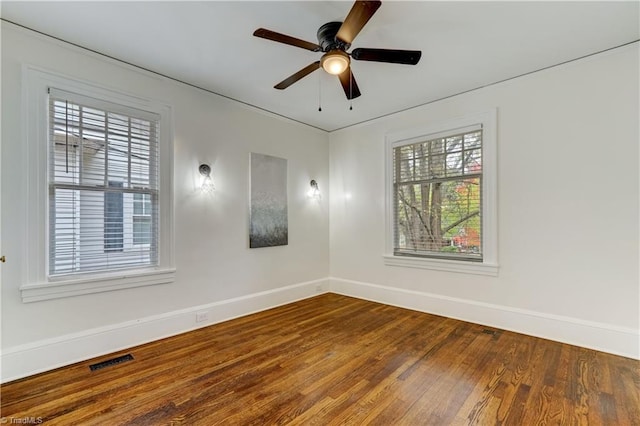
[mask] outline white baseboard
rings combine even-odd
[[[1,375],[0,382],[3,383],[114,352],[235,318],[314,296],[328,291],[330,281],[326,278],[283,287],[272,290],[198,306],[80,332],[9,348],[0,354]],[[195,323],[196,313],[208,313],[208,320]]]
[[[640,331],[628,328],[574,318],[450,297],[338,278],[330,277],[330,290],[335,293],[433,314],[489,326],[601,351],[640,360]]]
[[[149,342],[314,296],[328,291],[358,298],[476,323],[579,346],[640,360],[640,334],[638,330],[561,316],[426,293],[331,277],[292,285],[276,289],[157,315],[35,342],[10,348],[0,353],[1,383],[10,381],[132,347]],[[208,321],[195,323],[196,313],[207,311]]]

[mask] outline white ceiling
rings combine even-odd
[[[414,2],[385,1],[355,40],[352,47],[422,50],[422,58],[418,66],[352,61],[352,68],[363,96],[353,100],[353,111],[336,77],[317,71],[282,91],[273,89],[273,85],[320,58],[321,54],[254,37],[253,30],[262,27],[316,43],[316,31],[324,22],[344,20],[353,3],[340,1],[242,2],[203,1],[199,2],[2,2],[1,18],[164,75],[324,130],[331,131],[568,61],[638,40],[640,36],[640,3],[636,1],[620,2]],[[322,112],[317,111],[321,91]]]

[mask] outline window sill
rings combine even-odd
[[[33,302],[90,294],[124,289],[151,285],[172,283],[175,278],[175,269],[161,269],[163,270],[129,272],[125,272],[115,275],[94,276],[90,278],[74,279],[66,279],[63,281],[51,281],[47,283],[39,284],[30,284],[21,286],[20,290],[23,303]]]
[[[408,267],[460,273],[489,276],[498,276],[498,265],[494,264],[449,260],[434,259],[428,258],[422,258],[403,256],[383,255],[385,265],[391,266]]]

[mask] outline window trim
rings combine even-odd
[[[383,257],[385,265],[392,266],[417,268],[460,273],[494,276],[498,275],[497,184],[497,109],[493,108],[485,111],[451,119],[425,126],[386,134],[385,140],[385,253]],[[479,262],[411,256],[394,256],[394,220],[393,149],[398,146],[410,144],[433,138],[478,124],[482,125],[483,135],[482,217],[482,226],[483,232],[482,243],[483,261]]]
[[[23,65],[22,124],[24,140],[22,154],[23,173],[22,178],[26,194],[20,207],[26,219],[24,233],[25,237],[23,271],[24,283],[19,287],[23,303],[81,295],[141,286],[171,283],[175,278],[174,254],[173,195],[173,122],[171,106],[158,101],[127,93],[30,65]],[[159,240],[158,267],[117,271],[80,274],[52,277],[48,276],[48,234],[49,230],[48,175],[48,97],[47,90],[51,87],[125,106],[155,113],[160,115],[160,175],[159,190],[161,194],[158,214]]]

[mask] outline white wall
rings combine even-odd
[[[211,322],[314,294],[319,284],[326,291],[329,268],[328,213],[328,138],[326,133],[257,110],[24,30],[2,22],[2,246],[8,261],[2,265],[2,319],[3,379],[12,378],[134,344],[197,326],[193,310],[208,310]],[[174,112],[174,182],[176,283],[31,303],[22,303],[18,287],[27,283],[23,277],[25,216],[25,172],[23,164],[22,64],[27,64],[170,104]],[[248,220],[249,160],[251,151],[288,159],[289,246],[258,249],[248,249]],[[211,163],[217,191],[211,198],[194,189],[199,176],[198,165],[203,162]],[[325,197],[319,203],[306,198],[310,179],[317,179]],[[131,333],[125,337],[115,331],[152,323],[157,325],[151,330]],[[86,348],[87,340],[101,334],[95,348]],[[43,362],[41,352],[46,349],[54,359]],[[173,319],[176,324],[161,327],[159,321]]]
[[[330,157],[331,183],[330,224],[331,286],[335,291],[588,346],[639,358],[639,168],[638,43],[619,49],[433,103],[332,133]],[[498,226],[499,274],[498,278],[388,266],[382,262],[385,248],[384,135],[490,109],[498,108]]]

